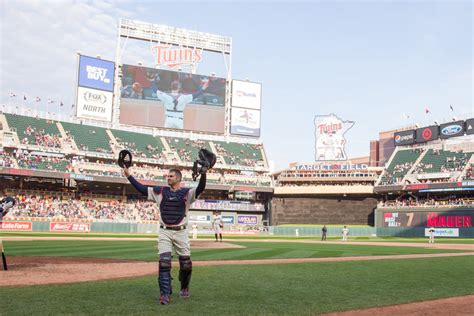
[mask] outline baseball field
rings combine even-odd
[[[179,298],[178,263],[173,261],[174,292],[170,306],[158,305],[156,241],[151,236],[99,235],[82,238],[71,235],[1,233],[8,262],[8,271],[0,271],[0,292],[1,304],[0,315],[53,314],[98,314],[144,315],[162,313],[177,315],[307,315],[334,313],[339,315],[374,314],[404,315],[410,312],[416,315],[473,314],[474,282],[474,240],[440,239],[430,246],[425,239],[390,239],[362,238],[343,243],[335,239],[322,242],[309,238],[233,238],[219,244],[206,237],[192,242],[193,274],[191,286],[191,298],[184,300]]]

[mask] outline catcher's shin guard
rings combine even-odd
[[[179,279],[181,283],[181,289],[188,289],[191,277],[192,271],[192,264],[191,257],[189,256],[179,256],[180,268],[179,275]]]
[[[170,295],[171,293],[171,263],[172,265],[171,256],[171,252],[168,252],[160,254],[159,265],[159,274],[158,281],[160,290],[160,294],[165,295]]]

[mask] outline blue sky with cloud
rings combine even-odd
[[[378,132],[409,124],[448,120],[452,114],[448,105],[453,105],[456,115],[473,114],[473,5],[471,1],[403,1],[231,2],[79,1],[7,1],[0,1],[0,102],[7,105],[20,101],[9,98],[10,91],[27,95],[30,100],[37,96],[59,100],[69,105],[74,102],[77,60],[76,52],[114,60],[117,43],[117,24],[120,17],[229,36],[233,39],[232,74],[235,79],[247,78],[263,84],[262,137],[269,159],[274,161],[278,170],[295,161],[306,163],[314,160],[314,116],[334,113],[343,119],[355,121],[355,125],[347,135],[348,142],[346,150],[350,158],[369,154],[369,140],[378,138]],[[125,62],[148,61],[150,54],[145,44],[136,43],[128,45],[123,57]],[[199,70],[206,74],[211,68],[206,66]],[[46,102],[42,102],[41,109],[46,110]],[[424,114],[428,106],[430,114]]]

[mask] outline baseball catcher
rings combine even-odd
[[[9,211],[15,204],[16,203],[14,198],[10,197],[4,197],[0,202],[0,223],[5,215],[6,216]],[[3,247],[3,243],[1,239],[0,240],[0,250],[2,254],[2,258],[3,268],[4,270],[8,270],[8,268],[6,258]]]

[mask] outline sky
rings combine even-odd
[[[232,77],[262,83],[261,138],[268,158],[278,171],[292,162],[311,163],[315,161],[315,116],[333,113],[345,120],[355,121],[355,125],[346,133],[348,158],[369,156],[369,140],[378,139],[379,132],[417,123],[423,125],[446,121],[456,117],[474,117],[473,92],[473,20],[474,6],[471,1],[234,1],[205,2],[199,1],[94,1],[46,0],[38,1],[0,0],[0,103],[9,106],[22,103],[22,94],[28,96],[25,105],[41,110],[58,111],[59,100],[67,105],[74,104],[78,51],[89,56],[100,55],[103,59],[114,60],[117,47],[117,25],[120,17],[232,37]],[[127,43],[122,60],[126,63],[142,62],[146,66],[151,62],[149,43]],[[198,73],[206,74],[213,70],[222,76],[225,72],[223,57],[213,55],[198,69]],[[60,110],[67,114],[71,107],[65,106]],[[38,103],[32,102],[37,95],[43,100]],[[57,101],[53,104],[47,105],[47,98]],[[11,91],[20,97],[10,98]]]

